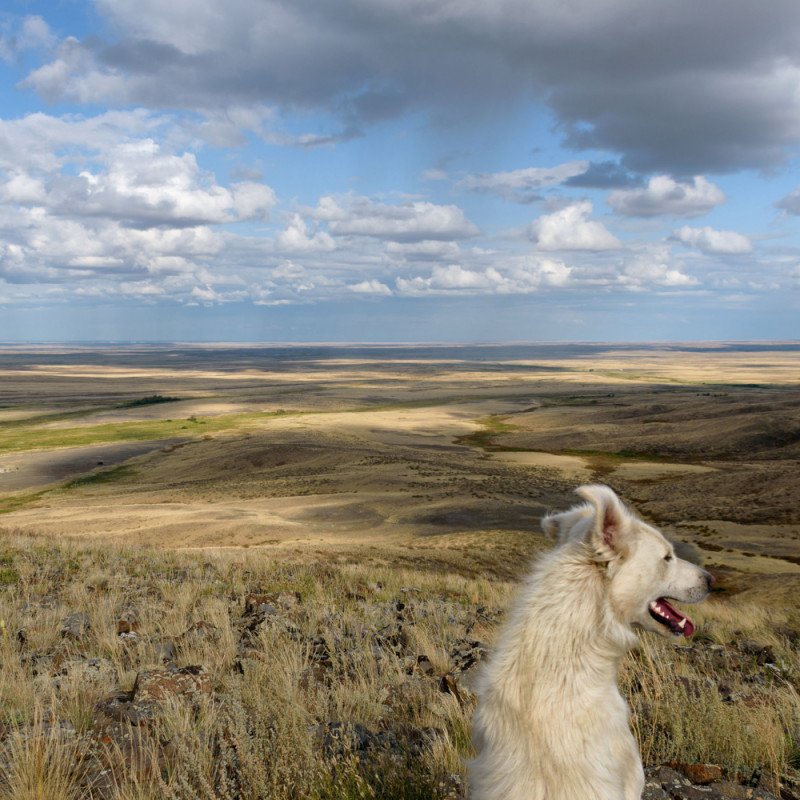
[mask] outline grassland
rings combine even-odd
[[[179,553],[131,547],[94,547],[5,535],[0,541],[3,569],[0,585],[0,626],[4,643],[0,668],[0,747],[6,766],[0,784],[0,798],[105,798],[446,798],[462,791],[473,697],[462,652],[476,641],[490,643],[514,589],[513,582],[476,573],[469,553],[450,553],[451,569],[432,568],[423,553],[405,554],[406,567],[386,566],[393,553],[371,554],[360,548],[323,552],[297,547],[276,558],[255,551]],[[691,647],[678,647],[652,637],[626,662],[622,684],[633,705],[633,723],[646,763],[685,762],[723,764],[731,775],[749,776],[763,768],[780,775],[800,760],[799,664],[800,614],[712,600],[694,614],[702,635]],[[195,676],[196,684],[147,695],[142,687],[156,669]],[[459,694],[444,690],[444,675],[454,676]],[[83,622],[70,632],[64,622],[77,614]]]
[[[575,485],[600,479],[676,540],[684,555],[704,562],[719,579],[715,598],[692,612],[699,631],[687,647],[647,637],[625,665],[621,683],[632,705],[632,722],[646,764],[713,762],[724,769],[724,780],[756,790],[760,774],[790,777],[800,765],[800,621],[796,600],[800,587],[800,426],[800,347],[714,348],[584,346],[527,348],[225,348],[0,350],[0,763],[0,798],[151,800],[158,798],[455,798],[462,794],[472,706],[470,658],[488,648],[529,560],[548,545],[538,529],[542,513],[572,505]]]

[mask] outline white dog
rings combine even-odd
[[[514,607],[479,684],[479,703],[473,719],[473,739],[478,755],[471,764],[471,800],[639,800],[644,782],[641,760],[628,722],[628,708],[617,687],[617,669],[624,654],[637,643],[634,627],[674,636],[690,636],[695,626],[664,598],[696,604],[707,596],[715,580],[709,573],[677,557],[664,535],[629,512],[610,488],[597,485],[576,490],[589,503],[543,519],[543,529],[558,545],[539,561]]]

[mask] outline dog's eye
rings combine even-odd
[[[666,556],[665,554],[664,560],[667,562],[669,562],[673,560],[673,555],[671,554],[667,554]]]

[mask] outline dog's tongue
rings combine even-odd
[[[656,620],[666,625],[675,633],[687,637],[691,636],[694,631],[694,626],[690,619],[682,614],[663,598],[659,598],[650,605],[650,613]]]

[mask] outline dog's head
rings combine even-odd
[[[643,522],[628,510],[610,488],[600,485],[582,486],[575,491],[589,503],[561,513],[545,517],[541,523],[547,535],[559,545],[581,541],[592,554],[593,560],[607,573],[609,602],[613,610],[624,623],[669,636],[690,636],[694,630],[694,624],[673,606],[670,601],[696,603],[706,598],[715,581],[708,572],[678,557],[673,546],[659,531]]]

